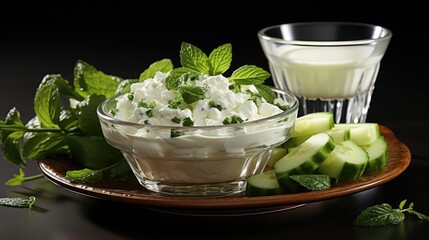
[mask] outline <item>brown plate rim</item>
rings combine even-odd
[[[381,170],[364,176],[357,180],[341,184],[326,190],[268,196],[259,196],[255,197],[243,196],[215,197],[189,197],[169,196],[161,195],[151,192],[138,184],[137,180],[133,178],[125,182],[121,182],[103,181],[94,185],[71,182],[65,178],[66,171],[75,169],[71,161],[63,160],[41,159],[38,163],[43,174],[52,182],[76,193],[96,198],[129,203],[140,204],[150,207],[156,207],[190,209],[235,209],[266,208],[278,206],[295,206],[344,196],[370,189],[385,183],[395,178],[407,169],[411,161],[411,153],[408,147],[397,138],[392,130],[380,124],[380,133],[384,136],[388,143],[388,164]]]

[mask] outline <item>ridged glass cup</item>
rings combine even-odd
[[[268,60],[274,84],[278,88],[292,92],[300,101],[299,116],[314,112],[333,112],[336,123],[357,123],[366,121],[367,116],[381,61],[389,44],[392,34],[390,30],[380,26],[362,23],[342,22],[303,22],[299,23],[288,23],[270,26],[262,29],[257,33],[263,51]]]
[[[298,99],[293,95],[282,90],[274,89],[278,97],[283,98],[290,108],[279,114],[263,119],[235,124],[213,126],[187,127],[156,126],[122,121],[111,116],[107,113],[115,107],[115,98],[106,100],[98,107],[97,111],[104,137],[108,143],[122,152],[139,183],[147,189],[156,193],[178,196],[188,196],[205,197],[235,195],[244,193],[246,186],[246,179],[252,175],[262,172],[266,166],[273,149],[289,139],[293,130],[299,107]],[[172,137],[172,133],[177,136]]]

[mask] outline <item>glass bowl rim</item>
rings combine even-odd
[[[391,30],[387,28],[380,25],[360,22],[352,22],[330,21],[310,21],[308,22],[297,22],[285,23],[277,24],[265,27],[261,29],[257,32],[258,37],[266,41],[278,43],[285,43],[295,45],[299,45],[330,46],[351,46],[367,44],[385,41],[389,41],[393,35]],[[375,38],[360,39],[350,40],[341,40],[337,41],[327,40],[321,41],[323,40],[286,40],[282,38],[270,36],[266,34],[267,31],[284,26],[299,26],[301,25],[338,25],[358,26],[363,27],[378,28],[385,33],[383,36]]]

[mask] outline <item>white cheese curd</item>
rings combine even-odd
[[[250,93],[258,94],[258,92],[254,85],[241,85],[241,92],[234,92],[229,89],[231,82],[224,75],[210,76],[204,75],[199,79],[194,81],[188,80],[189,84],[197,86],[205,90],[205,98],[197,101],[186,108],[172,108],[169,103],[177,97],[178,93],[174,90],[167,90],[165,80],[169,74],[158,72],[154,78],[150,78],[142,82],[131,84],[131,90],[132,100],[129,95],[125,95],[119,98],[117,104],[117,111],[115,118],[127,121],[151,124],[151,125],[178,126],[183,124],[172,121],[175,117],[182,120],[188,117],[194,122],[193,126],[222,125],[225,118],[233,116],[238,116],[244,121],[250,121],[274,115],[283,112],[280,108],[263,100],[259,100],[255,104]],[[276,99],[276,103],[285,104],[280,99]],[[149,107],[151,101],[155,106]],[[211,103],[215,104],[217,107],[210,106]],[[143,101],[145,105],[140,104]]]
[[[135,123],[141,123],[141,126],[116,125],[110,128],[104,127],[103,132],[108,141],[122,150],[140,181],[147,179],[154,181],[182,183],[202,183],[225,182],[246,178],[265,166],[266,160],[261,163],[261,159],[267,159],[267,151],[274,145],[285,141],[289,131],[293,128],[294,118],[286,118],[235,127],[224,124],[225,118],[238,117],[247,122],[272,116],[284,112],[275,104],[288,105],[283,99],[277,98],[273,105],[258,97],[254,102],[254,95],[259,93],[255,85],[242,85],[239,92],[234,92],[229,89],[231,82],[225,77],[221,75],[213,76],[204,76],[196,80],[188,80],[187,84],[199,87],[205,91],[204,98],[190,104],[183,103],[176,109],[169,103],[177,98],[179,94],[176,90],[168,90],[166,86],[166,78],[169,74],[158,72],[154,77],[138,83],[132,84],[130,93],[117,98],[114,118]],[[194,127],[202,126],[202,128],[183,129],[183,135],[172,136],[173,127],[182,127],[185,118],[192,120]],[[207,126],[225,126],[211,128]],[[256,167],[259,163],[263,166]]]

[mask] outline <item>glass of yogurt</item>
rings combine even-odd
[[[289,91],[299,98],[300,104],[299,116],[314,112],[330,112],[334,114],[336,123],[344,122],[351,123],[365,122],[367,117],[372,95],[382,59],[392,36],[392,32],[384,27],[370,24],[345,22],[303,22],[299,23],[289,23],[270,26],[260,30],[257,34],[264,53],[268,60],[274,83],[277,88]]]
[[[172,104],[177,97],[175,92],[167,89],[164,83],[167,74],[157,73],[155,77],[132,85],[130,93],[123,94],[106,100],[98,107],[97,112],[105,139],[109,144],[121,150],[139,183],[146,188],[156,193],[167,195],[204,197],[238,195],[245,192],[247,178],[264,170],[273,149],[289,139],[293,130],[299,107],[298,99],[294,95],[283,90],[272,88],[276,97],[271,104],[257,97],[257,89],[252,85],[241,86],[241,91],[232,91],[228,80],[222,76],[206,77],[192,84],[205,87],[206,97],[187,106],[177,107]]]

